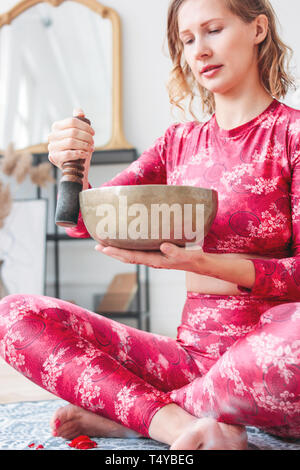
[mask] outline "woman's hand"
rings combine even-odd
[[[148,251],[128,250],[112,247],[107,247],[99,243],[95,248],[95,250],[100,252],[126,263],[135,264],[142,264],[153,268],[162,269],[173,269],[201,273],[205,274],[207,262],[207,257],[201,248],[193,249],[186,249],[170,243],[162,243],[160,246],[160,251]]]
[[[235,259],[233,263],[232,258],[225,258],[220,254],[205,253],[199,246],[198,249],[182,248],[170,243],[162,243],[160,246],[160,251],[154,252],[131,250],[126,250],[113,247],[107,247],[101,244],[96,245],[95,250],[117,259],[126,263],[135,264],[142,264],[153,268],[182,270],[213,277],[227,281],[251,289],[255,282],[255,269],[251,260],[245,259]]]
[[[63,164],[71,160],[84,159],[85,163],[84,180],[87,180],[91,157],[94,149],[94,141],[93,137],[95,133],[92,127],[87,123],[75,117],[76,116],[84,116],[84,111],[80,110],[74,110],[73,117],[58,121],[53,123],[48,139],[48,153],[49,151],[48,159],[52,164],[61,169]]]

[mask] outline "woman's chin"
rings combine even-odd
[[[229,93],[232,88],[230,85],[218,84],[213,85],[207,86],[203,85],[206,90],[215,95],[225,95]]]
[[[199,81],[199,85],[203,87],[208,91],[214,94],[227,94],[231,89],[235,88],[238,84],[238,80],[234,77],[230,77],[229,79],[224,77],[217,77],[209,79],[203,79],[203,76]]]

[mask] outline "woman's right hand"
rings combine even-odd
[[[78,116],[84,116],[84,111],[80,110],[74,110],[73,117],[54,122],[51,129],[51,132],[48,137],[48,158],[51,163],[60,169],[62,169],[63,164],[72,160],[85,159],[84,166],[84,180],[87,180],[88,170],[89,172],[90,162],[94,148],[94,141],[93,137],[95,133],[92,127],[87,123],[75,117]]]

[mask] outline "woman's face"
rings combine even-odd
[[[247,79],[253,70],[257,71],[256,44],[262,41],[257,38],[257,28],[255,22],[248,24],[244,22],[237,16],[230,12],[227,8],[224,0],[186,0],[179,9],[178,20],[179,33],[183,46],[184,56],[191,69],[196,80],[202,86],[213,93],[225,94],[232,91]],[[218,68],[205,72],[207,66],[218,66]]]

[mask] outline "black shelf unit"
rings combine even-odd
[[[117,313],[119,312],[109,313],[101,312],[101,315],[117,320],[128,318],[136,320],[138,328],[150,331],[150,311],[149,288],[149,267],[143,266],[145,270],[145,277],[144,282],[141,282],[141,266],[136,264],[137,286],[137,291],[128,311]],[[137,153],[135,148],[130,149],[110,150],[99,150],[94,152],[91,162],[91,166],[100,165],[130,163],[137,159]],[[60,267],[59,244],[62,242],[92,240],[89,238],[74,238],[70,237],[66,234],[59,233],[57,226],[54,224],[54,229],[53,233],[47,233],[46,242],[54,242],[54,294],[56,298],[60,298]],[[56,206],[59,182],[58,177],[58,169],[53,165],[53,174],[55,181],[53,185],[53,200]],[[40,154],[33,154],[33,163],[35,166],[48,160],[48,154],[44,153]],[[36,195],[37,199],[41,199],[41,189],[37,186]]]

